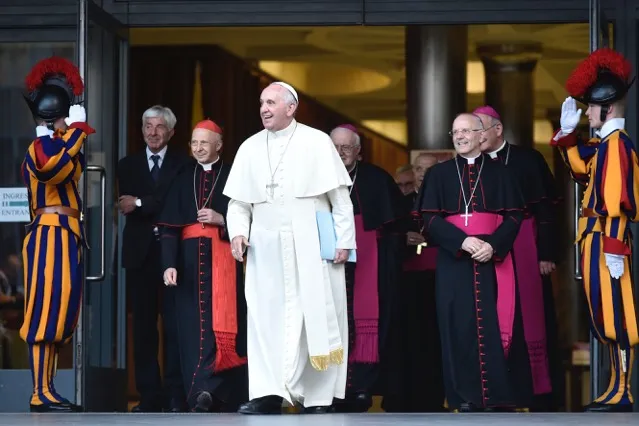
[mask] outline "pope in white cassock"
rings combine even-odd
[[[290,404],[301,403],[307,413],[327,413],[334,398],[344,398],[347,375],[348,332],[344,265],[351,250],[356,249],[353,209],[348,190],[352,182],[330,138],[326,133],[297,122],[294,117],[299,101],[296,91],[286,83],[276,82],[265,88],[260,97],[260,113],[265,129],[247,139],[238,150],[223,193],[231,199],[228,207],[227,224],[234,257],[242,262],[245,249],[247,262],[245,291],[248,314],[247,346],[250,401],[240,407],[239,412],[246,414],[264,414],[281,413],[283,398]],[[334,259],[322,261],[316,212],[332,212],[336,238]]]

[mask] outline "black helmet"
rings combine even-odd
[[[37,63],[26,78],[26,85],[28,93],[24,96],[33,116],[36,121],[45,121],[50,128],[55,121],[68,115],[70,106],[76,102],[76,97],[81,95],[84,89],[83,83],[76,66],[67,60],[59,57],[51,57]]]

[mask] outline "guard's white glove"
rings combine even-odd
[[[38,138],[46,136],[47,136],[51,137],[55,133],[46,126],[37,126],[36,129],[36,134]]]
[[[571,97],[567,97],[562,105],[561,118],[560,117],[561,132],[563,135],[567,135],[573,132],[576,128],[579,122],[582,111],[581,109],[577,110],[576,101]]]
[[[623,255],[604,253],[606,261],[606,264],[609,270],[610,274],[613,278],[618,279],[623,275],[624,271],[624,257]]]
[[[68,117],[64,120],[67,125],[68,126],[76,122],[86,122],[86,113],[85,108],[81,105],[72,105],[69,109],[69,113]]]

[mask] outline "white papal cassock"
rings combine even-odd
[[[249,239],[247,258],[245,290],[248,312],[247,346],[250,399],[271,395],[281,396],[291,404],[298,401],[306,407],[331,405],[333,398],[344,398],[347,374],[348,330],[344,266],[321,260],[316,211],[332,211],[337,239],[336,248],[355,249],[355,234],[353,208],[347,189],[352,182],[328,134],[294,121],[287,128],[277,132],[264,130],[247,139],[237,153],[223,193],[231,199],[226,216],[230,238],[242,235]]]

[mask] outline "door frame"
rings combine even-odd
[[[82,180],[86,181],[88,173],[99,172],[100,180],[100,190],[101,216],[99,225],[101,239],[98,248],[94,241],[91,247],[100,251],[100,267],[97,275],[88,275],[97,272],[89,270],[90,256],[86,250],[84,258],[84,286],[100,286],[106,275],[115,265],[116,291],[115,306],[111,306],[111,315],[115,316],[116,327],[115,332],[115,343],[117,350],[114,357],[116,374],[115,383],[119,383],[123,377],[122,389],[109,392],[100,392],[113,398],[105,406],[119,407],[126,411],[126,344],[127,340],[126,313],[126,287],[124,270],[120,266],[120,261],[123,221],[118,218],[118,225],[112,253],[106,254],[107,223],[105,223],[107,203],[106,183],[108,174],[115,188],[117,161],[127,152],[128,86],[128,27],[120,22],[91,0],[78,0],[76,58],[80,74],[89,88],[92,80],[87,80],[90,65],[88,60],[89,38],[89,23],[114,37],[116,45],[114,51],[117,55],[117,81],[120,89],[116,104],[111,106],[118,109],[115,113],[117,117],[118,128],[116,136],[118,140],[111,147],[111,154],[116,150],[117,158],[110,171],[104,167],[87,164]],[[82,307],[74,340],[75,354],[76,403],[83,406],[93,399],[89,395],[93,388],[88,384],[87,376],[91,367],[89,361],[89,350],[83,350],[88,331],[84,327],[90,319],[84,311],[88,299],[83,298]],[[88,184],[83,186],[83,214],[87,216],[88,202]],[[87,117],[94,104],[89,100],[87,104]],[[95,101],[96,109],[100,108],[99,103]],[[88,146],[92,143],[89,135]]]

